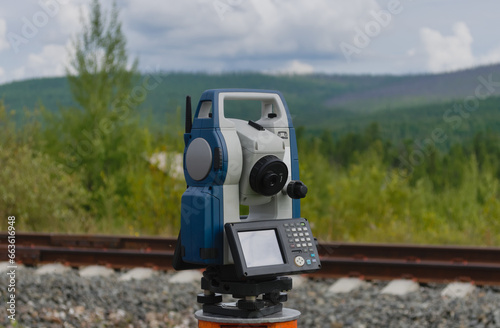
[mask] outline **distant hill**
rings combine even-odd
[[[462,103],[467,96],[474,95],[476,87],[480,84],[478,77],[488,78],[491,73],[493,81],[500,81],[500,64],[475,68],[451,73],[395,76],[391,75],[308,75],[302,76],[270,75],[254,73],[227,73],[223,74],[183,73],[161,73],[157,77],[160,82],[158,86],[147,94],[147,98],[140,108],[143,117],[154,130],[165,129],[166,124],[174,122],[178,124],[181,119],[179,111],[184,106],[185,96],[190,94],[195,104],[203,90],[214,88],[249,88],[276,89],[283,92],[293,115],[295,126],[304,126],[309,133],[325,129],[331,130],[336,135],[360,131],[371,122],[378,122],[384,135],[393,140],[424,138],[430,134],[433,127],[444,124],[442,115],[455,103]],[[56,111],[59,106],[74,106],[66,79],[62,77],[26,80],[0,85],[0,95],[8,109],[34,108],[40,102],[49,110]],[[500,122],[499,99],[494,97],[481,103],[481,108],[467,119],[461,127],[450,132],[457,138],[466,137],[484,129],[500,130],[497,122]],[[248,108],[236,108],[237,115],[245,113]],[[500,87],[496,87],[494,96],[500,95]]]
[[[500,64],[496,64],[465,70],[450,73],[417,75],[406,75],[397,77],[387,78],[374,76],[372,77],[367,77],[367,81],[373,82],[357,90],[332,97],[326,101],[327,106],[332,108],[339,107],[349,109],[358,109],[364,111],[369,110],[401,108],[432,103],[441,103],[455,99],[465,98],[470,95],[474,95],[476,87],[480,84],[479,77],[484,77],[487,81],[491,73],[492,80],[500,82]],[[498,86],[493,94],[500,95],[500,89]]]
[[[66,78],[60,77],[54,78],[42,78],[18,81],[0,85],[0,98],[4,100],[5,105],[10,109],[19,110],[25,108],[32,108],[41,103],[48,108],[56,110],[59,105],[66,106],[73,104],[68,84]]]

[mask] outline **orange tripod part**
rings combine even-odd
[[[195,316],[198,320],[198,328],[234,328],[238,327],[269,328],[297,328],[298,326],[297,322],[300,316],[300,312],[296,310],[284,308],[281,312],[266,316],[250,318],[242,318],[209,314],[200,310],[195,313]]]
[[[210,322],[199,320],[198,327],[201,328],[230,328],[243,327],[266,328],[297,328],[297,320],[290,321],[286,322],[272,323],[265,323],[253,324],[243,323],[239,324],[233,323],[220,323]]]

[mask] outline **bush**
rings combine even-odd
[[[55,162],[48,156],[32,150],[26,145],[19,146],[14,145],[10,147],[0,144],[0,217],[16,216],[16,225],[17,230],[76,232],[88,232],[92,226],[90,212],[89,195],[80,183],[79,179],[66,173],[59,164]],[[6,220],[1,220],[0,228],[6,230]]]

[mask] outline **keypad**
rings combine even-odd
[[[312,266],[316,265],[318,262],[315,249],[313,243],[312,237],[307,226],[305,222],[302,222],[288,222],[283,224],[283,226],[287,236],[290,249],[295,250],[293,258],[301,256],[305,260],[303,265],[303,267]]]

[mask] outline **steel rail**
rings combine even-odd
[[[420,282],[470,281],[480,285],[500,285],[500,248],[385,244],[320,243],[318,249],[323,269],[310,276],[332,278],[350,276],[358,276],[368,280],[377,279],[385,280],[399,278],[413,279]],[[128,268],[144,266],[165,270],[172,269],[172,261],[176,240],[171,238],[92,235],[79,235],[36,233],[16,233],[16,259],[27,265],[35,265],[51,262],[60,262],[74,267],[93,264],[106,265],[113,268]],[[7,232],[0,232],[0,261],[7,261]]]

